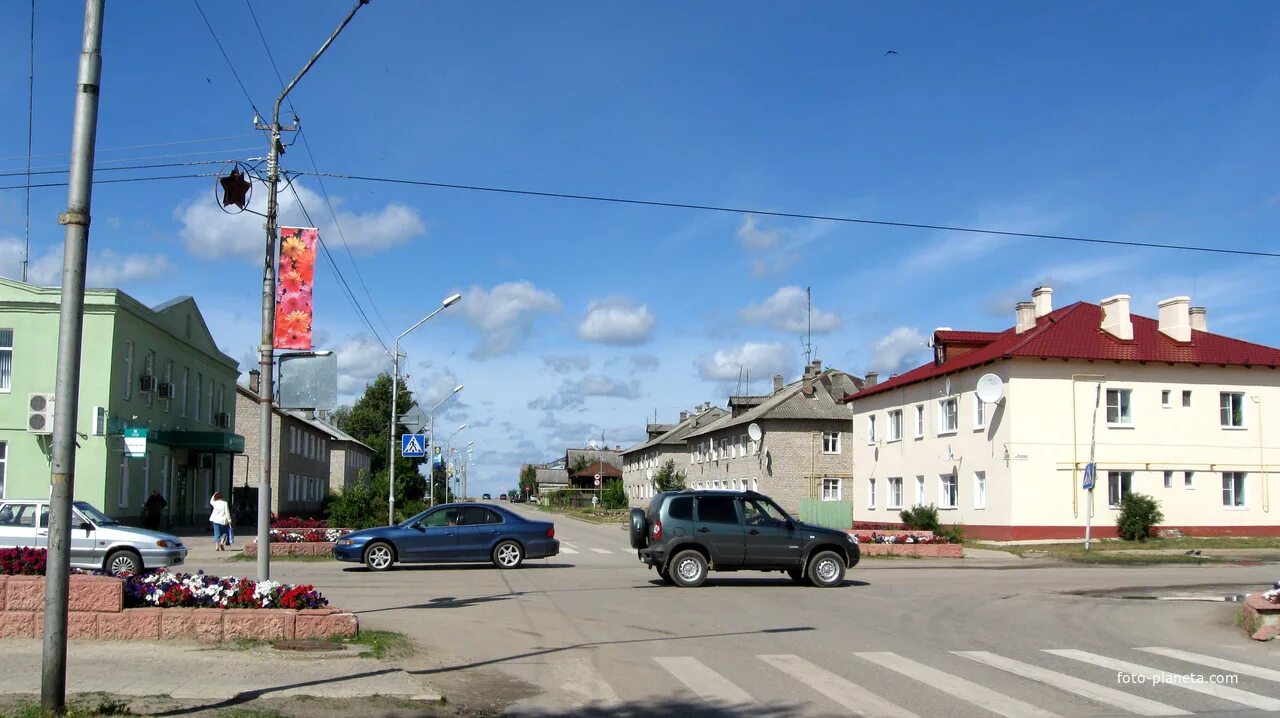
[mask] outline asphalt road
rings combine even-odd
[[[864,716],[964,716],[1243,715],[1280,710],[1280,653],[1276,646],[1249,642],[1235,625],[1235,603],[1137,600],[1120,596],[1215,597],[1256,590],[1280,577],[1279,566],[1056,567],[1039,562],[980,563],[869,559],[850,571],[844,588],[797,587],[779,573],[713,574],[702,588],[689,590],[662,585],[629,548],[623,528],[557,519],[563,554],[507,572],[488,566],[409,566],[376,575],[352,564],[276,562],[273,579],[313,583],[336,605],[358,612],[363,626],[405,631],[427,649],[404,668],[440,687],[453,701],[506,705],[516,715]]]

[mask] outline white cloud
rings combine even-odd
[[[896,328],[876,342],[873,348],[872,363],[874,369],[885,374],[895,373],[917,360],[926,349],[926,339],[917,329],[902,326]]]
[[[423,361],[419,363],[419,369],[405,382],[415,390],[415,398],[420,405],[425,405],[424,410],[429,409],[437,403],[451,394],[456,387],[462,384],[457,375],[447,367],[437,367],[430,361]],[[461,394],[443,406],[450,407],[456,407],[461,405]]]
[[[459,307],[467,321],[482,332],[482,343],[470,353],[475,359],[511,353],[531,331],[534,318],[539,314],[558,312],[562,306],[559,300],[552,292],[539,289],[527,280],[499,284],[488,291],[474,285],[465,293]]]
[[[109,249],[95,250],[91,248],[88,256],[86,270],[86,285],[90,288],[119,288],[132,282],[143,281],[174,272],[176,268],[170,260],[163,255],[122,254]],[[62,250],[59,246],[45,253],[33,255],[28,270],[28,281],[32,284],[44,286],[56,286],[62,283]],[[21,263],[24,249],[22,240],[14,238],[0,238],[0,276],[21,278]]]
[[[535,399],[528,404],[529,409],[552,411],[581,407],[587,397],[602,397],[632,399],[639,398],[639,383],[635,380],[624,382],[601,375],[589,375],[573,381],[567,381],[551,396]]]
[[[416,209],[397,203],[390,203],[377,210],[361,213],[342,209],[342,198],[330,196],[337,218],[336,226],[322,196],[296,182],[297,198],[291,190],[279,193],[279,221],[282,226],[310,226],[298,204],[298,196],[314,221],[318,223],[322,238],[337,245],[340,233],[350,248],[376,251],[403,244],[426,235],[428,228]],[[204,192],[175,209],[173,215],[181,224],[178,234],[192,254],[209,260],[237,255],[261,262],[265,238],[262,217],[248,212],[229,214],[222,211]],[[249,208],[265,214],[266,190],[256,183]]]
[[[635,306],[630,300],[623,298],[612,298],[590,302],[587,315],[577,330],[583,340],[616,345],[637,345],[645,342],[651,337],[656,324],[656,320],[646,305]]]
[[[763,230],[757,226],[757,216],[750,214],[745,214],[736,232],[737,237],[744,248],[752,250],[761,251],[772,249],[778,245],[782,237],[781,232],[776,229]]]
[[[740,370],[744,368],[753,376],[767,376],[780,373],[785,374],[787,369],[794,361],[793,352],[783,343],[755,343],[749,342],[740,346],[717,351],[710,357],[703,357],[695,362],[700,377],[706,380],[725,381],[737,381]]]
[[[948,268],[967,263],[984,256],[1012,242],[1026,242],[1047,241],[1001,235],[942,231],[937,234],[937,239],[909,254],[899,267],[901,272],[912,273]],[[1040,202],[1020,202],[985,207],[968,220],[957,223],[970,226],[1009,232],[1044,233],[1056,231],[1067,219],[1065,212],[1045,208]]]
[[[390,358],[381,343],[369,335],[357,335],[349,338],[333,350],[337,356],[338,372],[338,390],[340,401],[345,403],[352,397],[358,398],[364,392],[366,385],[375,379],[379,374],[390,373]]]
[[[797,286],[787,286],[780,289],[762,303],[750,305],[740,313],[743,320],[751,324],[769,325],[782,331],[802,333],[807,331],[810,325],[808,313],[808,298],[805,289]],[[840,327],[841,319],[837,314],[820,310],[816,308],[812,312],[812,330],[816,333],[825,333]]]
[[[552,372],[558,374],[566,374],[575,371],[584,371],[591,367],[591,359],[584,355],[579,354],[577,355],[549,355],[541,357],[545,366]]]

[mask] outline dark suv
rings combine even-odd
[[[841,586],[847,569],[860,561],[860,548],[849,533],[802,523],[791,517],[769,497],[752,491],[688,490],[656,494],[647,508],[630,510],[630,538],[640,560],[656,570],[664,581],[684,587],[696,587],[705,580],[709,571],[757,570],[786,572],[794,581],[824,587]]]

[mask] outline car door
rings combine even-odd
[[[794,568],[799,566],[801,554],[801,541],[796,537],[793,523],[771,502],[747,498],[741,500],[745,524],[745,564],[750,567],[769,568]]]
[[[98,530],[96,526],[77,510],[73,510],[72,517],[70,549],[72,566],[82,568],[100,568],[104,560],[104,547],[98,544]],[[41,520],[47,532],[47,504],[42,512]]]
[[[402,561],[412,562],[436,562],[456,560],[458,534],[458,507],[442,507],[425,515],[417,524],[406,530],[402,539],[397,542],[397,550]]]
[[[696,503],[695,528],[695,536],[707,547],[715,567],[730,567],[739,566],[743,563],[745,556],[744,528],[739,511],[737,499],[729,495],[699,496]]]
[[[10,501],[0,504],[0,548],[47,548],[47,528],[43,538],[38,535],[36,523],[36,502],[24,502]]]
[[[459,560],[468,561],[489,561],[491,548],[497,543],[503,528],[502,519],[497,513],[484,507],[472,506],[460,508],[458,534],[458,552]]]

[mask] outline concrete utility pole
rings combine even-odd
[[[42,709],[49,714],[62,714],[65,710],[70,542],[73,497],[86,264],[101,73],[104,0],[87,0],[75,106],[67,211],[58,217],[65,230],[51,457],[51,483],[45,595],[41,695]]]
[[[296,131],[296,124],[287,128],[281,126],[279,120],[281,105],[287,96],[368,0],[359,0],[347,16],[286,87],[276,99],[270,125],[263,125],[255,116],[255,129],[270,131],[267,171],[268,194],[262,304],[262,326],[260,352],[261,390],[259,395],[260,415],[260,459],[258,505],[257,540],[259,547],[257,565],[258,581],[270,579],[270,538],[269,533],[272,485],[272,421],[274,352],[275,286],[279,169],[279,155],[282,149],[281,135],[284,130]]]

